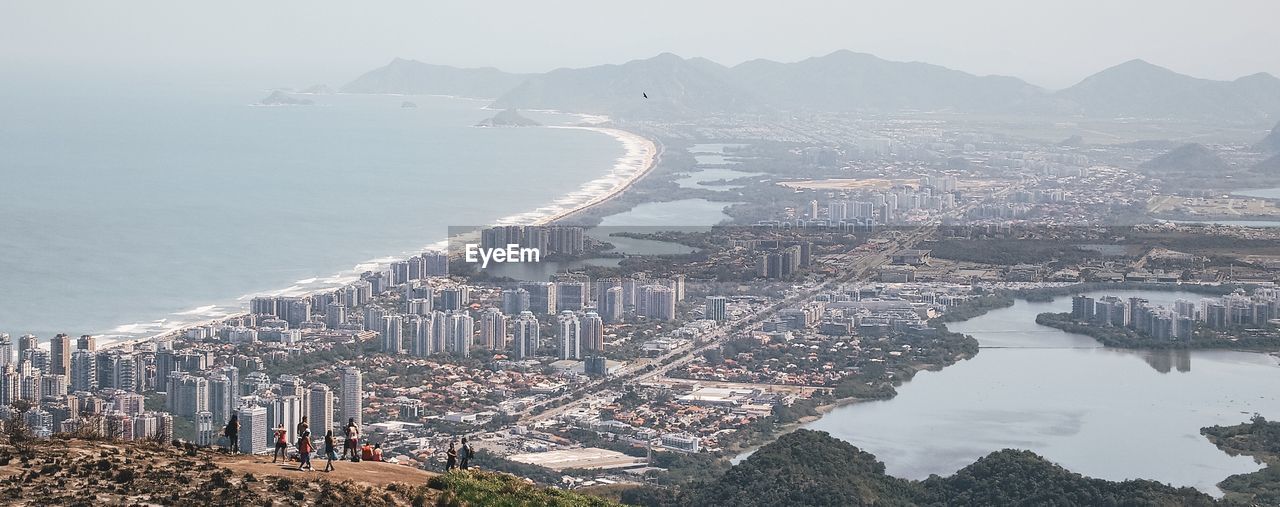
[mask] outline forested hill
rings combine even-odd
[[[666,495],[636,493],[623,496],[627,500],[651,505],[736,506],[977,506],[1037,505],[1087,506],[1130,505],[1170,506],[1202,506],[1218,505],[1213,498],[1192,488],[1177,488],[1151,481],[1137,480],[1118,482],[1089,478],[1062,468],[1029,451],[1004,450],[993,453],[947,477],[932,477],[923,481],[904,480],[887,475],[883,464],[873,456],[824,432],[799,429],[762,448],[720,477],[708,482],[687,487],[678,493]]]

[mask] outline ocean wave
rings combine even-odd
[[[207,313],[217,308],[218,305],[206,305],[189,310],[180,312],[176,312],[175,315],[202,315]]]

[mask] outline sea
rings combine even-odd
[[[313,95],[314,106],[254,106],[272,90],[240,83],[152,83],[19,79],[0,82],[0,333],[39,335],[42,343],[55,333],[99,335],[104,341],[147,336],[240,311],[252,295],[297,293],[340,284],[379,264],[412,255],[446,238],[448,226],[481,226],[512,215],[553,210],[569,194],[595,188],[627,152],[618,140],[599,131],[551,128],[477,128],[472,126],[496,112],[483,109],[488,101],[434,96]],[[540,112],[531,116],[543,123],[569,125],[580,118]]]

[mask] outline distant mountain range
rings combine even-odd
[[[1136,59],[1102,71],[1069,88],[1054,93],[1009,76],[979,76],[926,63],[887,61],[871,55],[844,50],[792,63],[758,59],[727,67],[703,58],[686,59],[670,53],[619,64],[572,69],[564,68],[541,74],[509,74],[493,68],[463,69],[400,59],[365,74],[340,90],[351,93],[441,94],[493,98],[495,108],[546,109],[625,116],[679,116],[693,114],[783,111],[868,111],[893,112],[910,110],[1071,115],[1106,118],[1126,117],[1213,121],[1253,124],[1280,120],[1280,79],[1264,72],[1226,82],[1191,77]]]
[[[591,113],[602,113],[625,116],[667,116],[707,112],[746,112],[762,110],[764,102],[750,92],[739,87],[727,74],[727,68],[705,59],[684,59],[668,52],[649,59],[636,60],[620,65],[603,65],[579,69],[557,69],[545,74],[532,76],[516,87],[497,97],[493,106],[500,108],[547,109]]]
[[[1132,60],[1090,76],[1081,82],[1053,95],[1086,116],[1107,117],[1163,117],[1193,119],[1227,119],[1252,122],[1274,119],[1280,111],[1280,79],[1265,73],[1256,74],[1231,81],[1216,81],[1191,77],[1139,60]]]
[[[887,61],[868,54],[842,50],[820,57],[811,58],[793,63],[782,63],[760,59],[742,63],[726,70],[727,78],[757,95],[773,107],[791,110],[805,109],[827,111],[879,110],[930,110],[949,109],[972,110],[998,110],[1010,108],[1042,95],[1041,89],[1015,78],[998,76],[982,77],[925,63]]]

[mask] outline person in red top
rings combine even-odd
[[[365,461],[373,461],[374,459],[373,446],[366,440],[361,449],[361,459]]]
[[[277,458],[282,458],[286,461],[288,461],[287,448],[287,432],[285,429],[283,423],[274,430],[275,448],[273,454],[273,463],[277,462]]]
[[[306,430],[300,438],[298,446],[300,461],[299,470],[313,470],[311,462],[311,456],[314,450],[312,441],[310,431]]]

